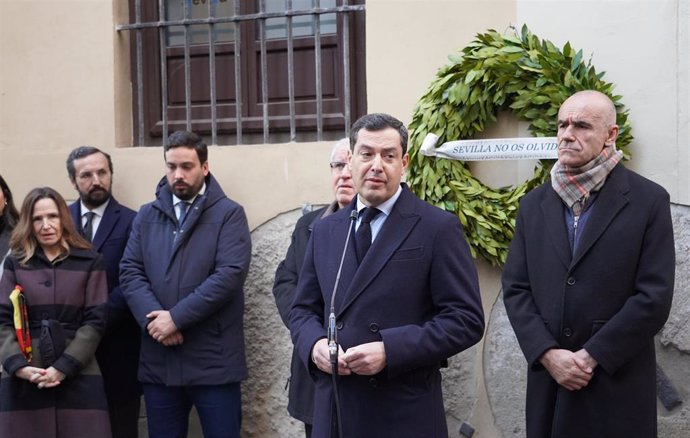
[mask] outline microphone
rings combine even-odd
[[[329,320],[327,334],[328,345],[330,360],[332,365],[337,365],[338,348],[337,337],[337,333],[335,311],[335,298],[340,279],[342,269],[349,242],[351,231],[348,231],[344,246],[331,297]],[[354,208],[350,214],[350,218],[353,228],[358,216],[358,211]],[[337,366],[333,369],[337,370]]]
[[[335,312],[335,298],[345,257],[349,242],[351,233],[354,228],[358,215],[358,211],[353,208],[349,217],[352,223],[352,230],[348,230],[341,258],[333,288],[330,305],[330,311],[327,334],[328,346],[331,368],[331,376],[333,385],[335,410],[335,414],[338,432],[337,438],[344,438],[342,426],[342,419],[339,392],[338,377],[338,351],[337,332]]]

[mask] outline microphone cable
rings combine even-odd
[[[335,297],[339,283],[342,269],[351,234],[354,230],[358,214],[358,210],[352,209],[349,219],[353,222],[348,231],[345,242],[331,297],[330,310],[327,335],[329,355],[331,364],[331,372],[333,387],[333,393],[335,408],[336,420],[338,431],[338,438],[343,438],[341,412],[338,381],[339,381],[338,366],[338,352],[339,346],[337,340],[337,330],[335,312]]]

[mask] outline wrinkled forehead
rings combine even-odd
[[[574,95],[567,99],[561,106],[559,110],[558,117],[558,121],[565,121],[569,120],[576,121],[587,121],[591,123],[597,123],[610,124],[615,123],[615,109],[610,102],[605,100],[596,94],[584,94],[582,95]]]

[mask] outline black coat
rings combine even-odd
[[[276,271],[273,292],[278,310],[285,325],[289,327],[289,313],[295,296],[298,280],[298,275],[301,270],[309,238],[315,221],[321,218],[328,207],[322,208],[305,214],[298,220],[292,234],[292,239],[285,258],[279,265]],[[314,384],[307,370],[298,355],[297,350],[293,350],[290,373],[288,403],[288,411],[291,416],[307,424],[312,424],[314,401]]]
[[[105,334],[99,345],[96,355],[104,379],[106,392],[109,402],[125,401],[140,397],[141,387],[137,377],[140,341],[140,329],[135,321],[119,287],[119,264],[126,246],[136,212],[118,203],[115,199],[111,198],[102,218],[92,242],[93,248],[102,255],[107,277],[109,295],[107,304],[108,322]],[[76,230],[82,234],[81,204],[78,200],[69,206]]]
[[[386,367],[374,376],[357,375],[341,376],[339,385],[344,436],[360,438],[448,438],[439,368],[449,357],[474,345],[482,336],[484,323],[476,270],[458,218],[423,201],[404,188],[358,269],[352,238],[345,258],[335,303],[339,342],[343,349],[370,342],[383,341],[386,354]],[[313,437],[330,437],[333,391],[330,375],[316,369],[310,359],[313,345],[325,336],[332,291],[346,236],[351,230],[350,214],[354,206],[355,199],[352,205],[316,222],[300,275],[297,294],[290,316],[290,327],[297,351],[316,381]]]
[[[565,221],[565,206],[548,182],[522,198],[515,234],[503,274],[503,294],[508,315],[528,363],[527,404],[527,438],[599,437],[614,438],[648,438],[656,436],[656,401],[654,337],[666,321],[671,307],[675,268],[673,234],[668,193],[658,185],[618,165],[609,175],[594,204],[575,254],[571,254]],[[584,347],[598,362],[593,378],[585,388],[571,392],[559,386],[539,363],[540,357],[551,347],[576,351]]]

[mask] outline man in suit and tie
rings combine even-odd
[[[293,340],[300,356],[316,381],[313,436],[347,438],[409,437],[448,438],[439,368],[452,356],[474,345],[482,337],[484,322],[476,270],[458,218],[419,199],[401,181],[408,164],[407,131],[402,122],[386,114],[370,114],[359,119],[351,129],[351,172],[357,195],[350,205],[316,223],[307,250],[290,319]],[[340,354],[337,361],[341,422],[335,421],[334,390],[326,331],[333,293]],[[342,257],[343,263],[337,291],[333,291]],[[349,233],[352,237],[343,255],[343,246]]]
[[[97,350],[96,355],[103,376],[108,403],[113,438],[137,438],[141,390],[137,377],[140,336],[139,329],[120,290],[119,283],[119,265],[130,233],[132,222],[136,214],[133,210],[119,204],[112,195],[113,167],[111,157],[95,147],[82,146],[75,149],[69,154],[66,165],[70,180],[79,194],[79,201],[73,203],[70,208],[75,227],[93,246],[102,255],[106,267],[109,292],[108,307],[108,323],[106,332]]]

